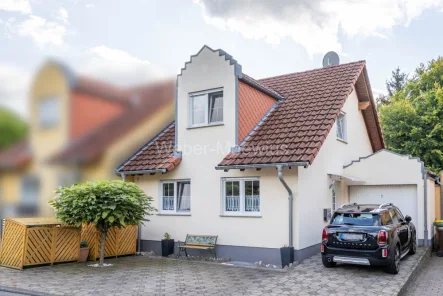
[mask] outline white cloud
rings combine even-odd
[[[17,12],[19,12],[25,14],[29,14],[33,11],[32,10],[30,3],[28,0],[1,0],[0,3],[0,11]]]
[[[284,38],[291,38],[304,47],[310,55],[318,53],[324,53],[330,50],[342,51],[342,46],[338,39],[340,28],[347,36],[352,37],[356,35],[371,36],[386,38],[384,32],[396,26],[407,26],[413,19],[417,17],[425,10],[431,8],[442,8],[443,0],[307,0],[281,0],[277,1],[269,0],[193,0],[202,7],[203,17],[206,22],[222,29],[241,33],[244,37],[252,39],[262,39],[269,43],[277,44]]]
[[[62,7],[63,8],[60,8],[57,14],[57,19],[63,23],[66,24],[68,24],[69,15],[67,10],[66,9]]]
[[[8,107],[12,109],[20,114],[24,116],[27,114],[27,101],[26,99],[30,84],[30,73],[22,69],[10,64],[0,64],[0,104]]]
[[[96,6],[92,3],[88,3],[87,5],[86,3],[86,8],[93,8]]]
[[[88,49],[85,59],[79,63],[79,67],[78,69],[86,74],[106,80],[110,82],[124,86],[131,84],[144,83],[150,80],[166,77],[165,76],[164,72],[160,71],[153,65],[149,61],[136,57],[125,51],[120,49],[111,48],[104,45],[101,45]]]
[[[64,38],[66,34],[66,30],[65,26],[57,22],[49,21],[44,18],[35,15],[31,15],[28,19],[18,25],[18,34],[21,36],[31,37],[34,41],[40,48],[44,48],[46,45],[50,45],[61,46],[64,42]]]

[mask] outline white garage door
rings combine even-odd
[[[417,185],[411,185],[359,185],[357,186],[350,186],[349,190],[350,196],[350,202],[373,204],[392,203],[400,209],[404,216],[407,215],[411,216],[412,220],[416,226],[418,225],[417,204]]]

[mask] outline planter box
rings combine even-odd
[[[162,252],[162,256],[165,257],[166,257],[174,253],[174,239],[171,239],[167,240],[161,240]]]
[[[292,247],[282,247],[284,248],[280,248],[281,258],[281,262],[282,268],[286,266],[289,266],[289,264],[294,262],[294,248]]]

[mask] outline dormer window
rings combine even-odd
[[[38,109],[39,125],[42,128],[51,128],[57,126],[59,122],[59,113],[58,104],[59,100],[56,98],[47,98],[40,101]]]
[[[189,121],[191,127],[196,127],[223,124],[223,91],[220,89],[202,92],[194,93],[190,95],[190,117]]]

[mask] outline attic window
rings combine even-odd
[[[39,103],[38,110],[39,126],[42,128],[51,128],[57,126],[59,122],[59,106],[58,104],[59,102],[57,98],[44,98],[46,99],[42,99]]]
[[[337,139],[343,141],[347,142],[346,127],[346,114],[343,112],[338,116],[337,121]]]
[[[190,118],[189,122],[191,127],[196,127],[223,124],[223,90],[212,90],[210,91],[201,92],[195,93],[190,95]]]

